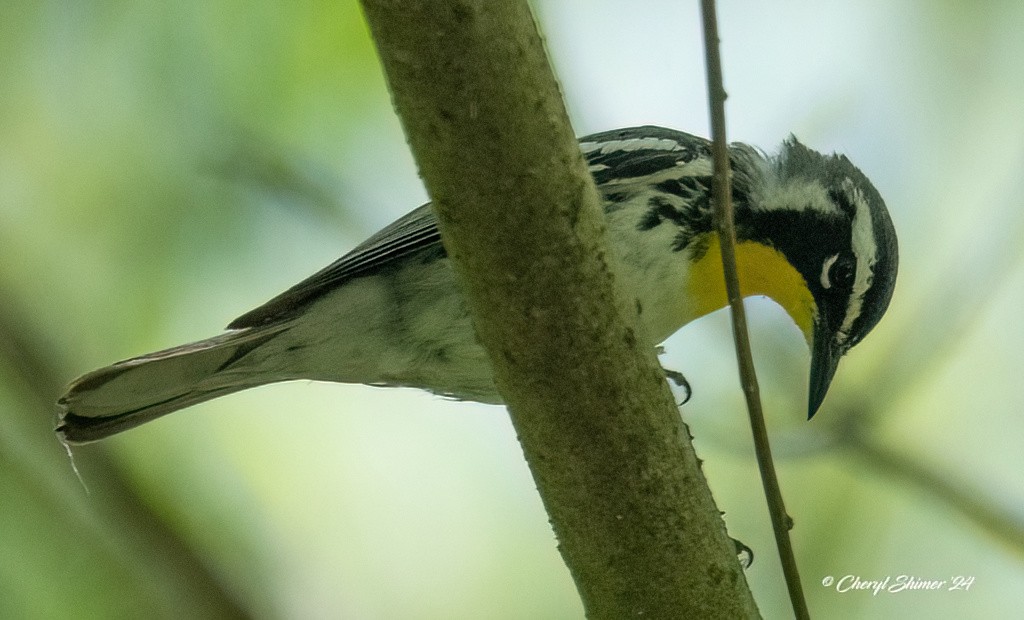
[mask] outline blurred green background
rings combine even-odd
[[[103,443],[73,450],[82,481],[51,431],[54,399],[73,376],[122,358],[215,334],[230,320],[335,259],[372,232],[425,200],[356,2],[195,0],[176,2],[6,0],[0,4],[0,618],[576,618],[582,612],[507,418],[501,408],[449,402],[419,392],[303,382],[260,388],[196,407]],[[843,151],[871,178],[887,201],[901,239],[901,274],[891,309],[876,331],[844,361],[825,407],[810,424],[803,419],[808,354],[796,329],[770,302],[750,301],[760,377],[807,595],[817,618],[1004,617],[1020,614],[1024,576],[1024,331],[1024,5],[1017,0],[787,1],[760,3],[721,1],[730,137],[772,150],[791,131],[815,149]],[[536,0],[537,10],[578,134],[649,122],[707,134],[703,68],[696,2]],[[684,411],[731,534],[756,550],[749,580],[766,618],[789,617],[738,388],[725,312],[689,325],[667,343],[666,366],[686,373],[695,393]],[[942,591],[840,592],[822,581],[847,575],[873,580],[904,575],[949,582]],[[948,592],[955,575],[974,579],[969,588]]]

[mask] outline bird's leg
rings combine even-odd
[[[677,387],[685,390],[685,396],[682,401],[677,404],[680,406],[688,402],[693,393],[690,385],[684,375],[680,372],[664,368],[662,369],[667,379],[673,383]]]

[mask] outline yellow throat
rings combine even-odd
[[[814,300],[803,277],[786,259],[782,253],[763,244],[751,241],[744,241],[736,245],[736,257],[742,297],[764,295],[772,299],[786,311],[803,333],[807,342],[811,344],[813,333],[813,319],[816,309]],[[728,304],[723,275],[718,234],[710,233],[707,250],[700,259],[691,264],[687,293],[692,317],[697,318],[724,307]]]

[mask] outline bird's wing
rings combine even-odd
[[[423,252],[431,256],[439,258],[444,256],[444,249],[441,243],[435,215],[428,203],[405,215],[372,236],[341,258],[262,305],[237,318],[228,325],[228,329],[241,329],[263,325],[294,316],[296,310],[352,278],[378,272],[398,260],[411,254]]]
[[[710,157],[710,143],[705,139],[683,132],[655,126],[644,126],[608,131],[580,138],[580,144],[596,183],[599,187],[627,183],[633,179],[640,179],[684,165],[702,156]]]
[[[228,325],[228,329],[240,329],[264,325],[293,317],[301,307],[354,277],[378,273],[411,254],[423,253],[425,260],[445,256],[434,214],[429,203],[404,216],[377,233],[335,262],[257,308],[237,318]],[[580,138],[581,147],[597,184],[614,183],[639,178],[686,163],[710,151],[706,140],[686,133],[654,126],[645,126],[599,133]]]

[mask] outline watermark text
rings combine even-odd
[[[857,575],[848,574],[840,576],[825,576],[821,582],[823,586],[834,590],[839,593],[863,591],[869,592],[874,596],[884,593],[892,594],[910,591],[968,591],[974,583],[974,576],[957,575],[940,578],[925,578],[913,575],[890,575],[873,578],[868,578]]]

